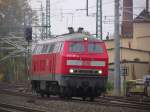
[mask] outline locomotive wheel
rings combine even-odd
[[[72,98],[71,95],[71,89],[68,87],[60,87],[60,92],[59,96],[60,98],[64,98],[71,99]]]
[[[85,95],[84,97],[83,95],[82,100],[85,101],[86,99]]]
[[[40,95],[43,99],[44,97],[44,93],[40,93]]]
[[[94,97],[92,95],[90,98],[90,101],[94,101]]]
[[[40,94],[40,95],[43,99],[44,98],[44,94],[45,95],[43,91],[41,89]]]
[[[90,101],[93,101],[94,99],[94,94],[95,96],[94,92],[94,88],[90,87],[92,88],[89,88]]]
[[[60,87],[59,97],[62,98],[66,97],[65,96],[64,91],[64,87]]]
[[[67,87],[65,89],[65,95],[67,99],[72,99],[71,92],[71,88]]]
[[[46,95],[48,99],[50,96],[50,94],[48,93]]]

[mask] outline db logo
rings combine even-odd
[[[90,61],[83,61],[82,64],[84,66],[90,66]]]

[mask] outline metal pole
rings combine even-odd
[[[115,64],[114,68],[115,66],[114,77],[115,81],[114,85],[115,89],[115,95],[118,96],[119,96],[121,92],[121,88],[120,73],[120,44],[119,29],[119,0],[115,0],[115,21],[114,19],[115,26],[114,31],[115,35],[114,33],[115,43]]]
[[[26,77],[28,73],[27,70],[28,65],[27,62],[27,54],[28,53],[24,52],[25,57],[23,58],[25,58],[24,62],[25,64],[24,69],[25,75]],[[27,45],[26,48],[27,50]]]
[[[146,9],[148,13],[149,10],[149,0],[146,0]]]
[[[88,17],[88,2],[90,1],[87,0],[86,3],[86,14]]]
[[[50,16],[50,0],[46,0],[46,38],[49,38],[51,35],[51,29]]]
[[[98,38],[98,0],[97,0],[96,5],[96,38]]]
[[[28,40],[27,51],[28,49],[27,53],[28,51],[27,62],[27,75],[29,80],[30,74],[29,68],[30,64],[29,66],[30,58],[30,53],[29,55],[30,51],[29,53],[30,42]]]
[[[42,25],[41,30],[41,36],[42,40],[43,38],[44,28],[43,30],[44,26],[43,28],[44,23],[43,18],[44,14],[43,16],[43,6],[41,1],[41,27]]]
[[[102,35],[103,37],[102,30],[102,0],[100,0],[100,19],[101,17],[100,22],[100,30],[101,34],[100,32],[101,40],[103,39]]]
[[[102,0],[97,0],[96,5],[97,5],[96,8],[96,37],[99,38],[99,36],[102,40]]]

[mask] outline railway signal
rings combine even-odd
[[[32,27],[29,26],[25,28],[25,38],[27,42],[28,42],[32,41]]]

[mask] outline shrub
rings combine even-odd
[[[107,90],[108,91],[112,91],[114,88],[114,83],[112,81],[108,81],[106,86]]]

